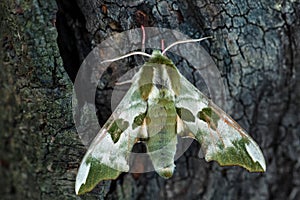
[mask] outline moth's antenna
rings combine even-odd
[[[145,37],[146,39],[145,29],[143,25],[141,25],[142,33],[142,50],[141,48],[142,52],[145,52]]]
[[[165,49],[163,50],[162,54],[165,54],[166,52],[167,51],[174,46],[179,44],[188,43],[195,42],[199,42],[203,40],[205,40],[213,37],[211,36],[207,36],[209,37],[206,37],[198,39],[192,39],[180,41],[175,42],[170,45]]]
[[[142,33],[142,51],[138,52],[135,52],[129,53],[125,55],[112,59],[102,61],[101,63],[113,62],[119,60],[129,57],[133,55],[140,55],[150,57],[152,56],[144,52],[145,50],[145,37],[146,39],[145,29],[143,25],[141,25]]]
[[[112,59],[102,61],[101,63],[113,62],[119,60],[129,57],[133,55],[140,55],[150,57],[152,56],[144,52],[131,52],[133,53],[129,53],[125,55]]]
[[[162,38],[161,43],[161,48],[163,52],[164,50],[164,40]]]

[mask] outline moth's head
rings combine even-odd
[[[149,60],[148,63],[161,64],[172,65],[172,66],[174,65],[170,59],[168,59],[165,55],[164,56],[160,50],[153,50],[153,51]]]
[[[153,50],[152,55],[150,56],[155,56],[162,55],[161,51],[159,50]]]

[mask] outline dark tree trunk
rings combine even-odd
[[[123,1],[78,0],[37,1],[33,0],[20,3],[9,0],[4,3],[0,3],[2,31],[0,89],[1,94],[0,115],[0,199],[186,199],[300,199],[300,79],[300,3],[291,0],[280,3],[273,1],[220,1],[213,3],[202,1]],[[207,163],[198,157],[199,145],[194,142],[184,155],[176,161],[176,170],[172,178],[165,180],[161,178],[154,172],[139,175],[127,173],[122,174],[117,180],[103,182],[92,192],[79,197],[75,195],[74,188],[76,172],[85,151],[77,134],[73,123],[71,102],[72,86],[81,63],[92,49],[111,34],[141,27],[141,25],[167,28],[177,30],[193,38],[210,35],[214,37],[205,46],[221,73],[226,89],[226,105],[222,107],[226,111],[245,128],[261,147],[267,161],[267,173],[251,173],[239,167],[221,167],[215,162]],[[102,103],[101,110],[97,113],[102,126],[110,114],[110,95],[113,89],[106,87],[96,101]],[[196,83],[197,78],[194,72],[193,77]]]

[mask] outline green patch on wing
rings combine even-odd
[[[122,172],[115,169],[109,167],[105,165],[100,163],[97,159],[91,157],[87,159],[86,164],[90,164],[90,170],[88,174],[85,184],[82,184],[78,192],[79,195],[91,191],[99,182],[103,180],[107,180],[116,179]]]
[[[252,141],[246,138],[243,138],[239,140],[236,140],[232,142],[233,146],[223,149],[215,153],[211,156],[209,157],[208,161],[213,160],[217,161],[221,166],[236,165],[242,166],[251,172],[263,172],[265,171],[258,161],[253,161],[253,160],[247,151],[246,146],[248,144]]]
[[[143,99],[146,100],[147,100],[151,91],[153,87],[153,84],[151,83],[146,83],[148,84],[144,84],[139,87],[140,94]]]
[[[205,108],[204,108],[200,111],[198,112],[197,116],[199,119],[204,121],[208,123],[213,130],[216,130],[217,128],[218,121],[220,118],[218,114],[211,109],[213,108],[207,107]]]
[[[129,124],[128,122],[122,119],[116,119],[110,127],[109,126],[108,132],[111,136],[112,139],[114,143],[118,142],[119,139],[121,134],[122,134],[122,132],[128,128]]]
[[[135,128],[142,125],[144,120],[146,116],[146,113],[142,113],[140,114],[134,118],[134,120],[132,125],[132,129],[136,129]]]
[[[176,111],[180,118],[185,121],[190,122],[195,122],[195,118],[192,112],[187,109],[183,108],[176,108]]]

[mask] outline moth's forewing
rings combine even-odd
[[[140,73],[137,73],[133,78],[133,83],[132,85],[124,97],[111,116],[96,136],[87,151],[80,166],[76,179],[75,190],[78,195],[92,190],[99,182],[103,180],[116,179],[121,172],[125,172],[129,170],[129,166],[128,162],[130,153],[134,144],[136,141],[141,128],[141,122],[139,125],[139,120],[143,121],[142,115],[147,111],[147,103],[141,99],[139,89],[135,83],[139,79]]]
[[[264,172],[266,168],[264,157],[259,147],[253,139],[229,116],[217,106],[213,103],[203,94],[182,76],[180,81],[181,85],[180,93],[176,99],[176,106],[181,119],[187,130],[181,132],[192,133],[199,143],[200,143],[202,148],[205,152],[205,159],[208,161],[215,160],[221,165],[238,165],[243,167],[252,172]]]

